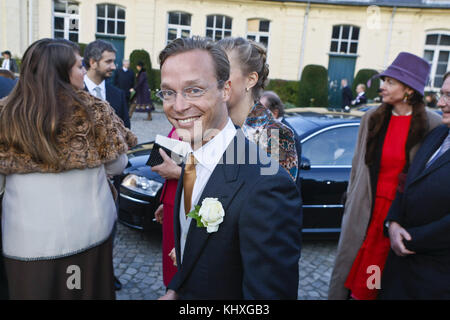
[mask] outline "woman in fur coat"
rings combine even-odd
[[[77,46],[66,40],[41,39],[32,44],[25,52],[19,81],[12,93],[0,103],[0,193],[4,193],[2,219],[3,250],[10,299],[114,299],[112,251],[112,239],[111,235],[116,218],[116,210],[112,186],[107,177],[121,173],[127,162],[126,151],[137,143],[137,139],[123,124],[109,104],[92,96],[83,90],[83,79],[85,72]]]

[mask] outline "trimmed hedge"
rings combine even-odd
[[[141,61],[143,62],[147,73],[148,83],[150,89],[153,89],[154,85],[152,84],[154,83],[152,75],[153,72],[149,53],[145,50],[143,49],[139,49],[141,50],[133,50],[130,56],[129,61],[130,59],[130,68],[137,74],[138,72],[136,68],[137,64]]]
[[[299,87],[298,103],[299,107],[328,107],[328,78],[327,69],[320,65],[308,65],[304,67],[299,84],[298,89]]]
[[[80,50],[80,54],[83,58],[85,49],[87,46],[87,44],[86,43],[77,43],[78,47],[79,46]]]
[[[290,107],[295,107],[298,102],[299,88],[299,81],[292,81],[277,79],[270,79],[269,83],[264,90],[268,91],[272,91],[276,92],[287,108]]]
[[[352,88],[353,94],[356,98],[357,93],[356,92],[356,88],[358,84],[365,84],[367,87],[366,91],[366,95],[368,99],[373,99],[378,96],[378,95],[377,91],[380,86],[380,78],[372,79],[370,89],[367,85],[367,81],[373,76],[379,73],[375,70],[371,69],[362,69],[360,70],[359,70],[355,77],[353,81]]]

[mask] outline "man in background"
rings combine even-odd
[[[353,98],[352,91],[348,85],[348,82],[346,78],[343,78],[341,81],[342,98],[342,102],[341,107],[343,109],[350,106]]]
[[[4,69],[11,71],[13,73],[18,73],[19,71],[17,64],[15,60],[11,58],[11,52],[7,50],[3,52],[2,51],[3,60],[1,68]]]
[[[130,64],[129,60],[123,60],[122,68],[116,70],[116,72],[114,80],[114,85],[119,88],[123,90],[125,92],[126,100],[128,105],[128,109],[129,109],[130,99],[130,88],[134,88],[135,76],[135,75],[132,69],[130,69]]]
[[[357,95],[356,97],[351,103],[352,106],[356,106],[361,105],[367,103],[367,98],[365,93],[366,87],[364,84],[358,84],[358,85],[356,88]]]
[[[91,94],[99,98],[108,102],[123,121],[126,127],[130,129],[130,123],[125,93],[118,88],[106,82],[105,80],[111,77],[116,67],[115,63],[116,55],[116,50],[111,43],[101,40],[96,40],[96,41],[89,43],[84,52],[84,63],[87,70],[84,80],[86,88]]]

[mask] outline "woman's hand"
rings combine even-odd
[[[163,204],[161,204],[157,209],[154,214],[155,218],[155,220],[161,224],[163,224],[164,212],[163,208]]]
[[[410,235],[401,225],[394,221],[391,221],[389,225],[389,231],[388,229],[391,247],[395,254],[399,256],[404,257],[408,255],[415,254],[415,252],[408,250],[405,246],[403,242],[404,239],[408,241],[412,239]]]
[[[164,296],[163,296],[157,299],[160,300],[177,300],[178,298],[178,297],[177,293],[173,290],[169,289]]]
[[[176,258],[176,253],[175,248],[173,248],[168,255],[169,255],[169,256],[172,260],[174,266],[177,267]]]
[[[174,160],[173,160],[167,155],[163,149],[159,149],[159,152],[162,157],[164,161],[163,163],[157,166],[152,167],[152,171],[156,172],[157,173],[162,177],[167,180],[174,179],[179,179],[181,175],[181,167],[176,164]]]

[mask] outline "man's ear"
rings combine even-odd
[[[232,81],[228,80],[224,83],[223,92],[223,98],[226,103],[230,98],[231,94],[231,82]]]
[[[89,61],[90,69],[96,69],[98,64],[97,61],[92,58],[90,58]]]

